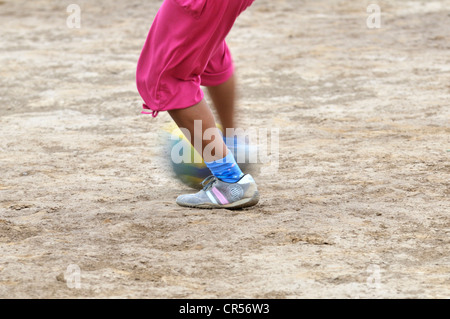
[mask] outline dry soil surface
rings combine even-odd
[[[165,112],[156,118],[140,114],[142,103],[134,82],[137,59],[161,0],[76,1],[81,9],[81,29],[67,27],[67,6],[75,1],[39,0],[32,1],[0,0],[0,297],[11,298],[450,298],[450,28],[450,1],[377,1],[381,11],[381,28],[367,28],[367,6],[374,1],[258,0],[239,18],[228,39],[236,63],[239,86],[239,124],[245,128],[274,128],[279,130],[279,156],[273,148],[271,162],[259,165],[255,175],[262,196],[258,206],[240,211],[184,209],[173,203],[179,194],[193,191],[170,176],[161,148],[162,128],[171,121]]]

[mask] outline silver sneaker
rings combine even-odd
[[[181,206],[196,208],[218,208],[235,209],[248,207],[256,205],[259,200],[259,195],[256,183],[251,175],[247,174],[242,177],[237,183],[227,183],[220,180],[214,176],[209,176],[202,182],[203,188],[202,190],[195,194],[180,195],[176,200],[176,203]]]

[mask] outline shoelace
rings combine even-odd
[[[214,183],[219,179],[213,175],[211,175],[209,176],[201,182],[202,187],[203,185],[203,190],[206,191],[212,187]]]

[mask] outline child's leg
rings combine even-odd
[[[216,126],[213,114],[203,98],[203,92],[200,88],[201,84],[212,86],[223,84],[232,76],[232,65],[216,61],[221,65],[230,66],[218,74],[214,71],[207,80],[203,83],[204,72],[213,54],[219,55],[227,49],[224,41],[238,15],[254,1],[252,0],[228,0],[218,1],[196,0],[165,0],[155,19],[140,57],[136,77],[138,89],[146,104],[144,108],[152,110],[155,117],[159,111],[167,111],[179,127],[187,129],[195,140],[191,141],[202,156],[214,176],[204,181],[205,187],[200,193],[181,196],[176,200],[179,205],[193,207],[215,207],[236,208],[256,205],[259,196],[255,181],[250,175],[243,175],[232,154],[227,148]],[[222,114],[226,126],[234,126],[233,120],[234,114],[227,118]],[[229,89],[224,86],[216,90],[216,100]],[[202,121],[199,137],[195,121]],[[217,71],[214,61],[208,70]],[[209,137],[204,134],[208,131],[217,133]],[[210,153],[205,152],[207,148],[216,150]]]
[[[179,128],[184,128],[188,130],[192,139],[191,142],[198,152],[203,155],[204,162],[212,162],[224,158],[227,154],[227,147],[221,138],[215,138],[220,137],[220,133],[216,126],[215,120],[210,108],[204,100],[199,103],[189,108],[172,110],[168,112]],[[195,121],[201,120],[201,136],[198,136],[198,133],[195,129]],[[211,139],[205,137],[205,130],[215,131],[216,133],[211,135]],[[208,145],[214,149],[214,152],[210,152],[213,154],[204,153],[205,149]]]
[[[188,108],[168,111],[170,115],[180,128],[186,128],[193,139],[191,142],[203,156],[206,164],[211,171],[214,177],[210,177],[204,181],[204,188],[198,193],[179,196],[176,201],[180,206],[199,208],[228,208],[232,209],[252,206],[257,204],[259,200],[259,193],[255,182],[251,175],[244,175],[237,164],[233,156],[226,146],[220,134],[211,111],[204,99],[200,103]],[[196,128],[194,123],[199,120],[202,121],[201,137],[198,136],[198,128]],[[205,153],[204,150],[212,144],[216,151],[212,154]],[[216,131],[212,139],[205,137],[205,132],[208,130]],[[222,154],[227,154],[224,158]]]
[[[191,143],[202,156],[207,166],[213,175],[223,181],[229,183],[234,183],[240,180],[243,174],[233,155],[227,148],[217,127],[211,109],[203,99],[200,103],[188,108],[168,111],[172,118],[180,128],[188,129],[191,139]]]
[[[221,84],[215,86],[211,86],[207,87],[209,95],[212,101],[217,112],[218,117],[223,129],[224,135],[227,136],[227,132],[232,132],[232,129],[235,129],[235,110],[236,88],[236,79],[234,73],[227,81]]]

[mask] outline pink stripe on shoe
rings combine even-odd
[[[222,205],[225,205],[229,203],[227,200],[219,190],[215,187],[214,188],[213,186],[212,191],[219,200]]]

